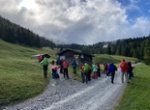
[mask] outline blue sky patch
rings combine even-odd
[[[127,13],[128,17],[128,19],[129,21],[133,21],[140,17],[143,17],[150,18],[150,0],[118,0],[124,8],[126,8]]]

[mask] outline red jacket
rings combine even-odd
[[[66,69],[68,68],[69,64],[67,61],[63,61],[63,68]]]
[[[121,71],[124,72],[128,72],[128,63],[126,62],[121,62],[120,65]]]

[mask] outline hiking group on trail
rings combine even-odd
[[[60,60],[55,62],[53,59],[51,62],[50,68],[51,70],[51,75],[52,79],[57,80],[55,79],[60,79],[60,75],[63,75],[63,79],[70,79],[70,75],[68,71],[69,66],[72,66],[72,71],[74,75],[77,75],[77,68],[79,68],[82,81],[82,83],[86,83],[86,84],[92,80],[90,79],[95,79],[95,80],[100,78],[102,74],[104,74],[109,77],[110,75],[111,79],[111,83],[113,84],[114,82],[115,74],[118,69],[120,69],[121,73],[121,82],[124,83],[124,77],[127,83],[129,83],[129,78],[130,80],[133,76],[133,68],[131,62],[126,62],[125,59],[122,60],[119,65],[117,70],[117,66],[113,63],[107,64],[108,63],[103,64],[97,63],[99,64],[83,63],[78,64],[74,58],[70,64],[66,59],[62,59]],[[43,74],[44,78],[48,78],[49,61],[48,58],[44,57],[40,62],[43,67]],[[103,65],[103,70],[102,68]]]

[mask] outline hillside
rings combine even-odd
[[[47,53],[51,55],[53,57],[55,53],[53,50],[49,49],[33,49],[12,44],[8,43],[4,41],[0,40],[0,105],[5,104],[16,101],[23,100],[27,98],[32,97],[42,92],[46,86],[48,82],[48,80],[45,80],[43,77],[42,70],[42,66],[38,63],[36,59],[31,59],[31,56],[35,54],[43,53]]]
[[[38,35],[34,33],[28,29],[26,29],[16,24],[15,24],[8,20],[4,18],[3,19],[0,15],[0,39],[2,39],[8,42],[18,44],[27,46],[32,47],[39,47],[48,46],[53,48],[54,46],[55,48],[55,44],[52,41],[48,40],[43,37],[41,37]]]

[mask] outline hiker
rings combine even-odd
[[[84,69],[85,81],[87,85],[88,81],[92,80],[89,78],[89,74],[90,70],[89,72],[90,68],[89,64],[85,63],[84,65]]]
[[[43,65],[43,72],[44,78],[47,78],[47,75],[49,62],[47,57],[44,57],[42,61],[39,63]]]
[[[63,74],[64,73],[63,64],[63,59],[60,59],[59,63],[60,67],[60,74]]]
[[[82,82],[83,84],[85,81],[85,77],[84,68],[84,64],[81,64],[80,67],[81,76]]]
[[[96,79],[98,79],[98,75],[97,72],[98,68],[96,64],[93,64],[92,67],[93,78]]]
[[[51,63],[51,65],[52,77],[53,81],[52,79],[52,86],[56,86],[57,82],[56,83],[56,79],[59,79],[59,75],[58,72],[59,66],[56,65],[54,59]]]
[[[76,60],[74,58],[72,62],[73,73],[76,74],[77,64]]]
[[[111,76],[111,83],[113,84],[114,83],[115,71],[117,71],[117,67],[112,63],[110,65],[109,63],[108,69],[109,73]]]
[[[126,59],[123,59],[120,64],[119,66],[121,70],[122,74],[121,79],[122,83],[124,83],[124,75],[126,79],[127,84],[128,82],[128,63],[124,60]]]
[[[131,62],[128,62],[128,75],[130,80],[134,75],[133,74],[133,68]]]
[[[63,60],[62,64],[63,66],[63,73],[65,80],[66,78],[69,79],[68,70],[69,64],[67,60]]]
[[[51,63],[52,78],[55,79],[59,79],[59,75],[58,72],[59,66],[56,65],[54,59]]]
[[[101,70],[99,62],[97,65],[97,71],[98,77],[101,77]]]
[[[109,76],[108,69],[108,64],[106,62],[104,65],[104,73],[108,76]]]
[[[56,63],[56,65],[60,65],[60,58],[61,57],[57,56]]]
[[[87,63],[88,67],[88,76],[87,74],[88,78],[88,81],[91,81],[91,77],[92,69],[92,65]]]

